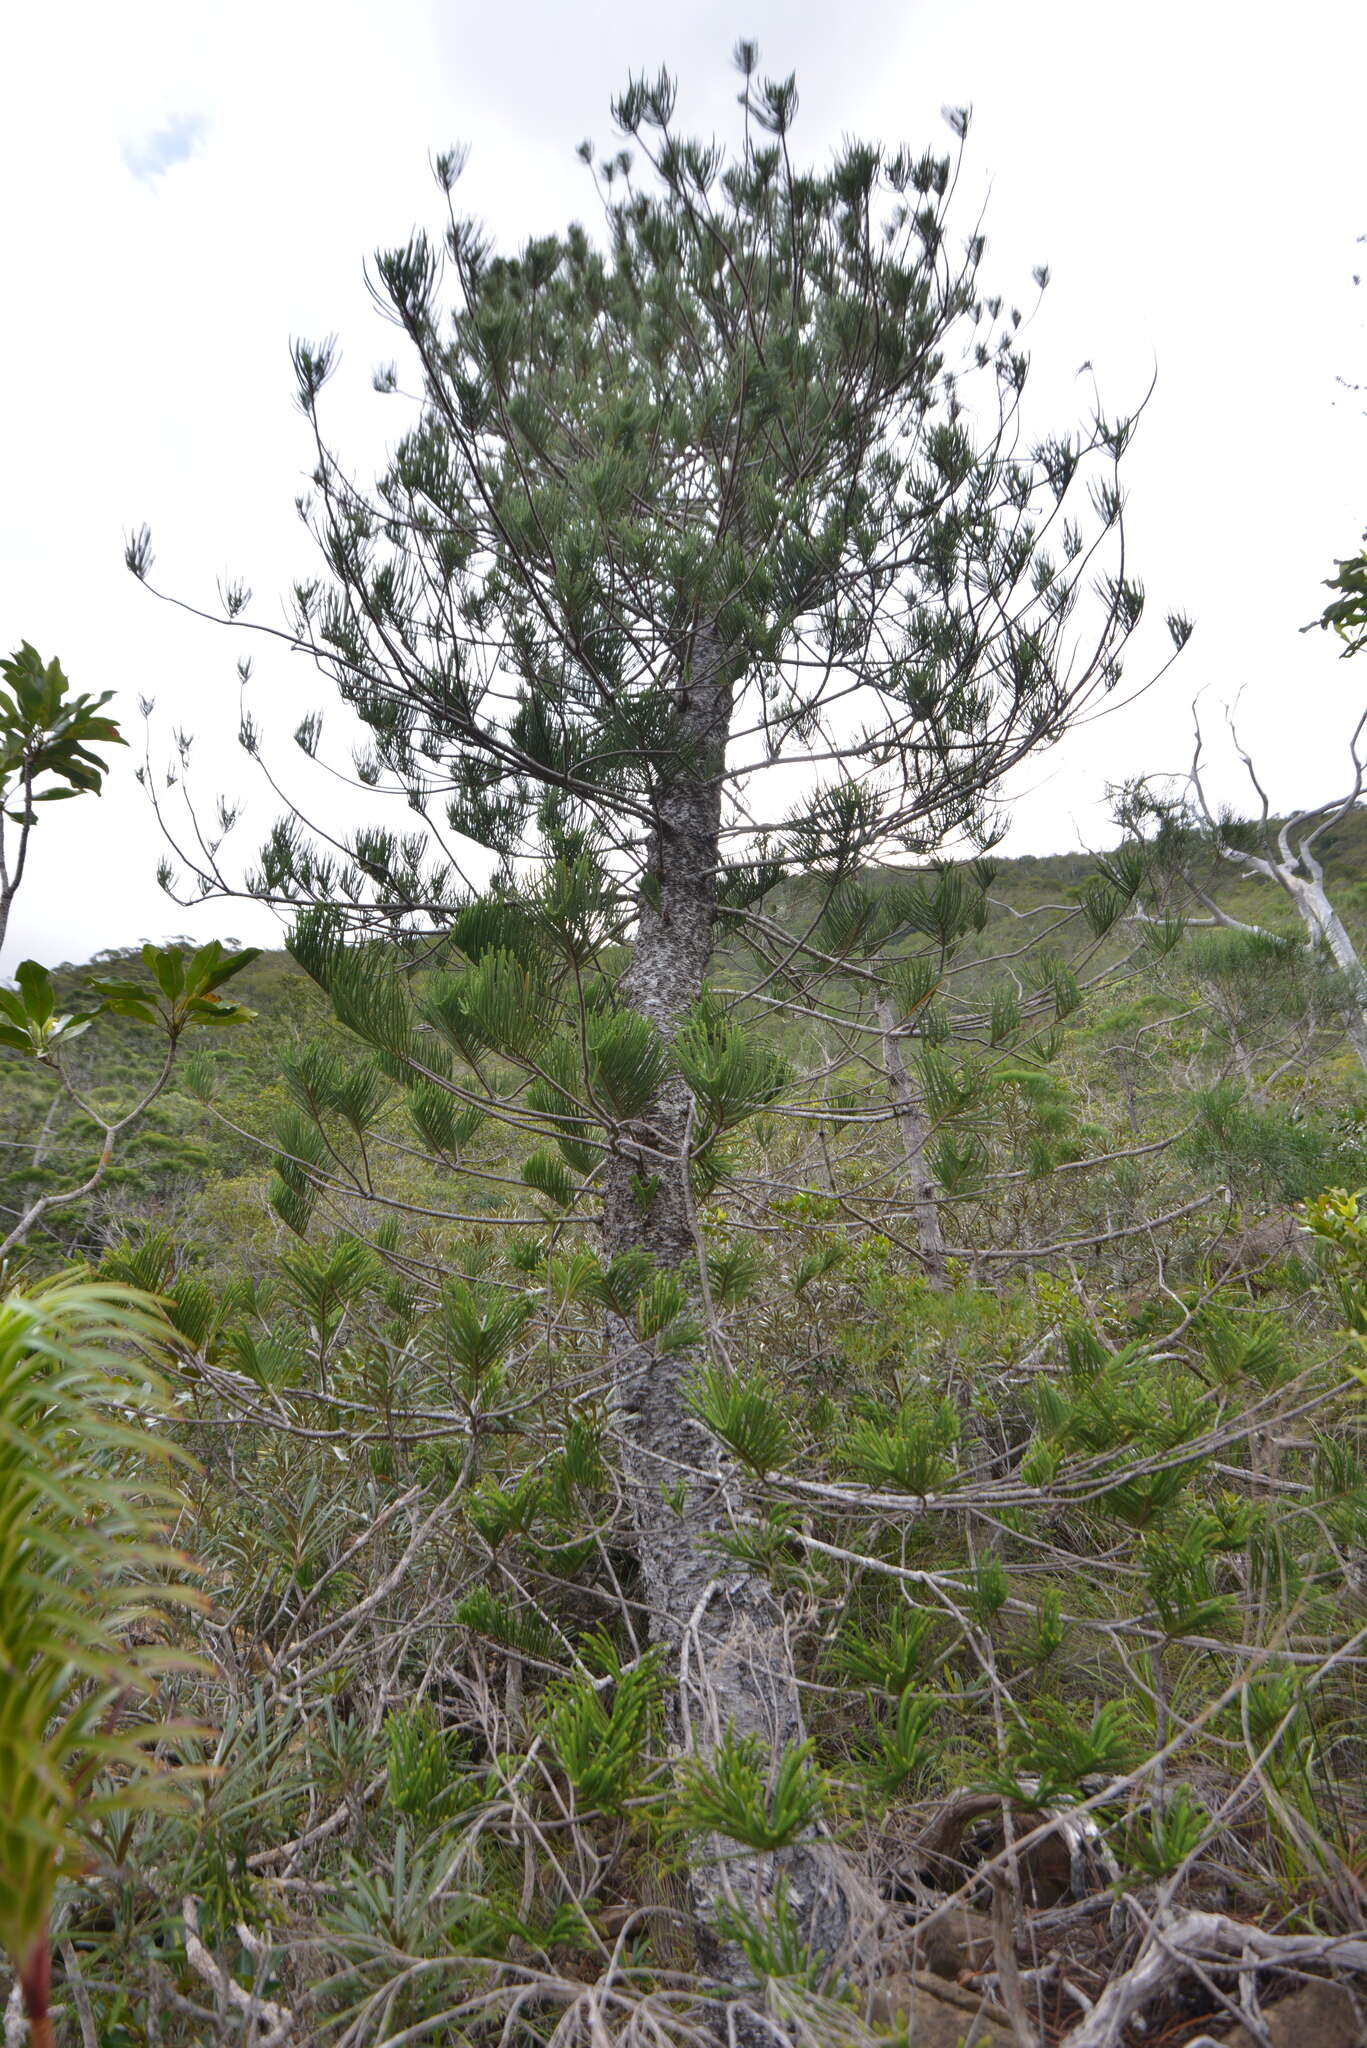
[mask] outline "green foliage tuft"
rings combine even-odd
[[[685,1392],[689,1407],[744,1465],[759,1476],[781,1470],[791,1459],[794,1448],[793,1434],[775,1388],[759,1373],[742,1374],[709,1364],[700,1369]]]
[[[814,1762],[811,1742],[790,1744],[775,1758],[755,1736],[737,1736],[729,1731],[708,1756],[684,1760],[676,1772],[676,1822],[687,1830],[717,1833],[753,1851],[766,1854],[800,1841],[821,1814],[825,1795],[821,1775]]]

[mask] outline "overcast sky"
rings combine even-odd
[[[312,565],[292,508],[310,460],[305,428],[292,402],[289,338],[338,333],[344,358],[328,415],[336,442],[365,474],[398,426],[394,403],[370,394],[370,370],[395,350],[362,285],[362,258],[438,217],[427,155],[455,139],[472,145],[463,200],[505,242],[594,213],[576,142],[613,140],[607,102],[633,69],[668,67],[680,77],[680,125],[724,138],[733,131],[735,37],[756,37],[767,73],[797,72],[802,108],[794,150],[820,160],[843,134],[946,147],[941,105],[973,104],[962,232],[986,200],[986,286],[1028,303],[1032,266],[1047,262],[1054,278],[1030,337],[1037,377],[1061,426],[1088,410],[1091,363],[1113,414],[1158,383],[1129,466],[1131,557],[1155,607],[1192,614],[1197,635],[1160,688],[1055,750],[1016,795],[1010,851],[1106,844],[1105,782],[1184,764],[1196,696],[1218,743],[1222,705],[1233,698],[1277,802],[1310,801],[1337,786],[1367,671],[1300,627],[1324,602],[1319,583],[1367,523],[1367,396],[1341,384],[1367,378],[1367,174],[1360,95],[1367,70],[1367,6],[1348,0],[1258,10],[1226,0],[757,0],[609,6],[602,0],[330,0],[183,0],[116,10],[104,0],[56,0],[6,13],[0,171],[5,306],[0,333],[0,648],[30,639],[86,690],[112,688],[136,752],[139,696],[155,698],[154,759],[164,761],[173,727],[197,735],[191,764],[201,796],[249,794],[252,778],[236,748],[238,640],[156,603],[122,569],[124,530],[151,522],[161,584],[209,606],[220,575],[245,578],[259,619],[280,617],[279,594]],[[82,959],[98,948],[187,931],[273,941],[277,927],[259,908],[176,909],[155,887],[161,840],[135,779],[122,756],[104,798],[55,807],[43,820],[7,958]],[[259,661],[253,709],[282,742],[323,689],[296,658]],[[258,803],[238,835],[244,861],[275,807]]]

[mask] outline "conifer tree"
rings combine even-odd
[[[792,153],[795,83],[761,79],[753,45],[739,45],[740,131],[732,154],[680,133],[670,79],[633,80],[612,110],[625,145],[606,158],[580,148],[604,206],[600,234],[575,225],[504,255],[456,207],[460,152],[436,159],[447,224],[376,257],[372,289],[408,351],[379,388],[418,387],[412,421],[372,492],[358,488],[324,432],[333,344],[295,346],[299,401],[316,437],[312,487],[301,508],[324,558],[319,579],[296,587],[292,630],[366,728],[360,782],[399,795],[422,825],[403,835],[365,828],[329,851],[292,815],[275,829],[251,889],[299,911],[293,948],[408,1095],[416,1128],[448,1156],[481,1110],[537,1141],[523,1180],[551,1214],[589,1217],[600,1233],[606,1334],[646,1612],[673,1674],[672,1741],[705,1762],[750,1742],[800,1760],[804,1727],[777,1601],[760,1574],[717,1551],[733,1512],[733,1475],[694,1389],[708,1304],[697,1203],[727,1174],[729,1134],[788,1085],[784,1061],[707,981],[718,942],[752,945],[751,995],[781,1004],[812,959],[857,959],[870,993],[865,1042],[887,1074],[921,1209],[929,1202],[922,1127],[898,1050],[936,984],[886,971],[899,915],[883,904],[875,950],[859,935],[861,876],[958,843],[988,842],[1002,779],[1114,687],[1144,596],[1125,568],[1119,465],[1134,422],[1094,416],[1080,432],[1028,432],[1021,313],[980,286],[981,235],[956,243],[948,222],[959,156],[846,142],[826,168],[804,169]],[[805,1810],[783,1841],[754,1841],[760,1896],[784,1879],[807,1941],[833,1954],[846,1908]],[[790,875],[816,875],[818,907],[797,937],[763,908]],[[281,1213],[307,1223],[310,1177],[295,1158],[280,1191]],[[715,1926],[715,1878],[695,1872],[700,1934]],[[227,886],[204,840],[190,865],[202,891]],[[963,933],[966,911],[940,903],[942,953]],[[152,560],[145,529],[129,546],[129,567],[145,580]],[[322,726],[311,717],[296,737],[313,754]],[[713,1963],[725,1974],[737,1952],[713,1939]]]

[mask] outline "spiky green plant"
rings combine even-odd
[[[678,1818],[685,1828],[714,1832],[758,1853],[769,1853],[796,1843],[820,1816],[824,1801],[824,1786],[809,1740],[786,1746],[776,1758],[755,1735],[738,1735],[730,1728],[708,1758],[683,1760],[678,1773]]]
[[[844,1453],[858,1475],[880,1486],[891,1486],[910,1494],[928,1494],[945,1483],[954,1471],[953,1450],[958,1437],[959,1420],[951,1404],[923,1399],[907,1402],[889,1424],[861,1416],[850,1430]]]
[[[552,1748],[581,1803],[611,1813],[620,1812],[628,1799],[642,1795],[646,1779],[643,1751],[656,1720],[664,1681],[657,1652],[651,1651],[632,1667],[623,1668],[611,1654],[608,1676],[612,1681],[610,1699],[605,1687],[580,1677],[566,1681],[552,1694],[545,1725]]]
[[[1041,1807],[1078,1799],[1085,1778],[1111,1775],[1130,1766],[1133,1760],[1135,1736],[1126,1702],[1108,1699],[1097,1707],[1089,1720],[1063,1702],[1046,1700],[1012,1734],[1009,1746],[1012,1775],[1000,1776],[994,1781],[1011,1796],[1027,1801],[1033,1797]]]
[[[760,1372],[729,1372],[712,1364],[700,1368],[688,1391],[689,1406],[746,1467],[759,1474],[779,1470],[789,1461],[793,1450],[793,1432],[777,1398],[777,1391]]]
[[[932,1734],[937,1708],[936,1698],[903,1690],[897,1700],[890,1722],[876,1730],[877,1753],[870,1767],[870,1782],[876,1791],[886,1797],[894,1797],[931,1766],[938,1751]]]
[[[154,1745],[167,1731],[152,1707],[158,1677],[185,1664],[165,1643],[167,1607],[193,1598],[183,1558],[163,1542],[165,1523],[180,1501],[173,1482],[178,1453],[155,1430],[168,1411],[168,1393],[153,1364],[165,1348],[167,1327],[150,1298],[115,1284],[61,1279],[27,1293],[11,1293],[0,1306],[0,1938],[21,1983],[35,2048],[51,2044],[49,1922],[56,1885],[86,1866],[106,1816],[166,1797],[174,1781],[153,1763]]]

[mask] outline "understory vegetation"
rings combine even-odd
[[[105,2040],[198,2039],[206,2026],[365,2040],[595,2024],[673,2036],[698,2025],[685,1858],[701,1838],[723,1873],[726,1922],[776,2023],[854,2036],[931,1953],[975,1974],[953,2013],[1002,2012],[991,1901],[1005,1886],[1028,2016],[1043,2040],[1065,2036],[1145,1924],[1169,1901],[1315,1935],[1356,1924],[1361,1876],[1367,1486],[1360,1461],[1367,1224],[1347,1190],[1367,1184],[1367,1104],[1327,977],[1289,931],[1272,952],[1233,933],[1110,932],[1101,963],[1085,913],[1097,880],[1078,859],[903,880],[897,905],[956,900],[968,1023],[908,1059],[928,1115],[944,1273],[928,1274],[885,1073],[831,1023],[783,1026],[724,996],[739,961],[719,952],[691,1079],[726,1156],[694,1167],[703,1295],[640,1261],[604,1259],[550,1163],[502,1119],[391,1079],[288,958],[263,956],[233,981],[255,1021],[189,1062],[111,1188],[54,1215],[26,1270],[75,1266],[164,1303],[160,1366],[174,1392],[159,1426],[179,1453],[173,1526],[201,1599],[160,1635],[195,1658],[143,1712],[181,1721],[170,1779],[197,1773],[170,1811],[85,1813],[57,1928]],[[688,1402],[733,1461],[717,1572],[742,1559],[781,1594],[808,1734],[782,1755],[725,1729],[705,1768],[671,1760],[662,1665],[642,1606],[601,1337],[612,1304],[661,1352],[689,1351]],[[744,1861],[820,1832],[860,1879],[850,1962],[807,1953],[781,1914],[758,1919]],[[84,1042],[111,1098],[139,1095],[159,1062],[147,1025],[102,1017]],[[70,1172],[89,1137],[74,1106],[7,1175],[11,1212]],[[11,1129],[42,1128],[52,1077],[13,1058],[4,1073]],[[489,1018],[478,1054],[515,1103],[518,1067]],[[816,908],[806,882],[774,903],[774,929],[801,929]],[[414,1005],[451,1020],[450,987],[425,963]],[[1187,1982],[1171,2008],[1216,2021],[1219,1993]],[[1356,816],[1335,853],[1350,898],[1361,833]],[[144,974],[136,955],[58,984]],[[831,1010],[851,991],[840,965],[824,976]],[[846,918],[859,881],[820,891]]]

